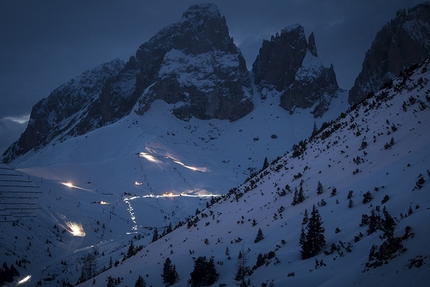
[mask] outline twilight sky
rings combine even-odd
[[[298,23],[304,26],[306,35],[314,32],[319,55],[326,66],[333,64],[340,87],[350,89],[361,68],[361,63],[375,36],[382,26],[394,17],[398,9],[412,7],[424,1],[412,0],[221,0],[124,0],[42,0],[38,1],[24,0],[0,0],[0,155],[12,142],[16,141],[24,130],[33,105],[43,98],[47,97],[52,90],[87,70],[115,58],[119,58],[125,61],[136,52],[138,47],[165,26],[181,20],[182,13],[192,4],[209,2],[215,3],[226,18],[230,33],[241,50],[250,68],[257,54],[263,39],[267,39],[291,24]]]

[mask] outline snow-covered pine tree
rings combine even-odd
[[[310,258],[318,254],[325,245],[326,243],[324,233],[325,229],[322,226],[323,222],[321,217],[317,208],[313,205],[310,217],[306,229],[304,241],[302,238],[303,234],[300,239],[302,249],[301,254],[302,259]]]

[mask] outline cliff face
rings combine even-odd
[[[427,2],[410,9],[398,11],[396,17],[384,26],[377,34],[370,48],[366,53],[365,58],[362,65],[362,69],[353,86],[349,92],[349,96],[348,100],[350,104],[355,104],[361,102],[369,93],[378,91],[384,83],[391,80],[407,67],[413,64],[419,63],[430,56],[430,3]]]
[[[111,62],[103,64],[91,70],[88,70],[78,77],[62,85],[53,91],[47,98],[43,99],[33,106],[27,128],[18,140],[18,141],[11,145],[4,154],[6,161],[10,161],[17,156],[24,154],[34,148],[38,148],[46,145],[51,141],[58,137],[60,140],[68,135],[83,133],[83,127],[82,123],[88,118],[92,112],[91,107],[96,106],[106,81],[117,74],[124,68],[124,62],[118,59],[116,59]],[[98,124],[93,122],[94,126]]]
[[[144,113],[155,99],[160,99],[176,105],[172,112],[181,119],[186,120],[194,116],[200,119],[227,119],[233,121],[242,117],[253,110],[251,82],[244,58],[229,35],[228,29],[225,18],[221,16],[216,6],[209,4],[192,6],[183,14],[182,21],[169,26],[162,30],[140,47],[136,54],[136,58],[140,65],[139,81],[145,86],[150,86],[139,99],[135,109],[138,114]]]
[[[303,27],[299,25],[293,25],[281,31],[281,35],[272,36],[270,41],[265,40],[253,65],[252,70],[254,74],[256,84],[263,97],[274,92],[280,93],[280,106],[292,113],[295,108],[310,108],[316,105],[312,112],[316,118],[320,116],[327,110],[331,98],[335,96],[339,89],[336,78],[333,66],[328,68],[323,65],[322,61],[318,56],[313,32],[309,37],[307,42]]]

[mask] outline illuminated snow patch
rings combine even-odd
[[[60,183],[68,187],[72,188],[76,187],[72,184],[74,183],[68,182],[62,182]]]
[[[27,275],[27,276],[17,282],[17,284],[22,284],[29,281],[31,277],[31,275]]]
[[[151,162],[159,164],[159,163],[163,163],[161,161],[157,159],[153,156],[149,154],[144,152],[140,152],[139,155],[139,157],[142,157]]]
[[[70,230],[69,232],[74,236],[79,237],[85,237],[86,235],[86,234],[81,224],[80,223],[72,222],[66,222],[66,223]]]
[[[80,187],[79,187],[75,185],[71,182],[59,182],[63,185],[73,189],[77,189],[81,190],[88,191],[92,192],[92,190]]]
[[[194,171],[206,172],[209,170],[205,167],[198,167],[186,165],[183,163],[175,159],[173,159],[174,163],[178,164],[186,168]]]

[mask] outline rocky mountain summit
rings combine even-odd
[[[362,69],[349,93],[348,102],[354,104],[361,102],[369,93],[378,91],[385,83],[390,81],[397,76],[407,67],[413,64],[418,64],[428,57],[430,57],[430,2],[426,2],[407,10],[403,9],[398,11],[396,17],[384,26],[377,34],[370,48],[366,53],[365,58],[362,65]]]
[[[139,79],[143,87],[148,88],[139,99],[136,108],[136,113],[141,114],[148,110],[152,102],[156,99],[161,99],[172,104],[177,104],[173,111],[178,118],[186,120],[194,116],[199,119],[226,119],[233,121],[239,119],[253,110],[251,83],[250,77],[243,56],[229,35],[228,29],[225,18],[221,16],[217,7],[211,3],[191,6],[183,15],[182,20],[163,29],[147,42],[140,46],[136,54],[136,60],[139,64]]]
[[[312,112],[316,118],[320,116],[328,109],[328,104],[331,98],[334,97],[339,90],[334,69],[332,65],[328,68],[324,66],[322,60],[318,57],[314,34],[310,35],[307,42],[303,27],[297,24],[288,27],[282,30],[280,35],[272,36],[270,41],[264,40],[261,48],[252,68],[255,78],[255,82],[263,98],[269,94],[280,93],[280,106],[292,113],[295,108],[310,108],[316,104]]]

